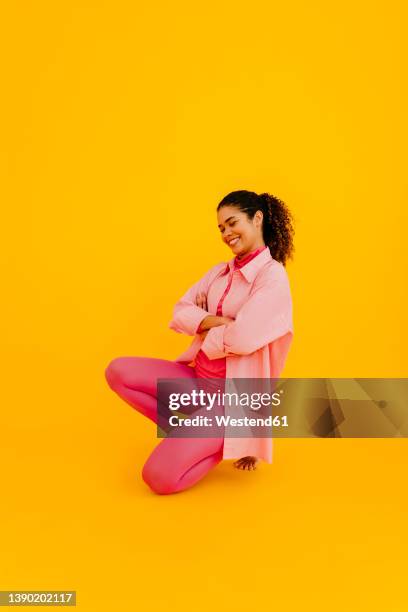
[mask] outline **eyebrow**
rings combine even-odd
[[[227,222],[232,219],[237,218],[233,216],[232,216],[228,218],[227,218],[225,222]],[[222,224],[218,224],[219,229],[220,228]]]

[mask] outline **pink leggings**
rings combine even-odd
[[[142,470],[143,479],[155,493],[162,494],[177,493],[194,485],[222,460],[224,438],[163,438],[148,458]],[[158,378],[197,378],[194,368],[177,362],[157,358],[145,357],[118,357],[111,361],[105,371],[105,377],[111,389],[115,392],[125,401],[141,413],[157,424],[157,390],[156,386]]]

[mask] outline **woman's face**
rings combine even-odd
[[[241,256],[255,249],[265,245],[262,234],[262,222],[263,214],[259,209],[251,220],[245,212],[241,211],[238,207],[227,205],[220,208],[217,213],[218,225],[222,239],[230,248],[235,255]]]

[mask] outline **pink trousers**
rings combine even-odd
[[[170,438],[163,438],[148,458],[142,470],[142,478],[153,491],[158,494],[168,494],[180,492],[194,485],[222,460],[224,438]],[[105,377],[111,389],[119,395],[122,399],[157,424],[157,378],[198,378],[193,367],[163,359],[147,357],[118,357],[111,361],[105,371]]]

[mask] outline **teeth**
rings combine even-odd
[[[229,242],[229,245],[232,245],[236,243],[239,239],[238,237],[234,239]]]

